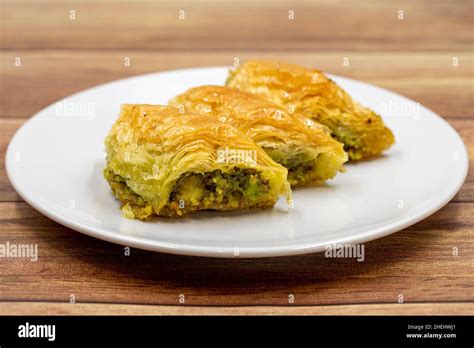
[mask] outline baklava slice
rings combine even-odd
[[[333,81],[320,71],[278,61],[257,60],[248,62],[231,72],[227,81],[227,86],[234,87],[259,95],[291,111],[301,113],[329,127],[334,137],[343,144],[351,160],[360,160],[378,155],[391,146],[394,142],[394,137],[390,129],[386,127],[381,117],[369,108],[363,106],[356,101]]]
[[[172,99],[170,103],[184,112],[193,112],[207,115],[210,119],[217,120],[233,125],[251,138],[274,160],[288,169],[288,180],[292,186],[299,186],[321,182],[334,177],[338,171],[343,171],[343,163],[347,160],[347,156],[343,149],[343,145],[332,138],[328,128],[297,113],[290,113],[284,108],[253,94],[233,88],[218,86],[202,86],[190,89],[184,93]]]
[[[112,189],[113,193],[121,202],[124,215],[129,218],[145,219],[153,215],[175,217],[183,216],[201,210],[217,210],[222,211],[272,207],[281,195],[291,201],[291,190],[287,180],[287,169],[275,162],[247,136],[231,125],[208,117],[187,112],[182,115],[176,108],[169,106],[139,105],[123,105],[120,115],[107,136],[105,142],[107,156],[104,174]]]

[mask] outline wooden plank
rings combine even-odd
[[[15,132],[26,120],[12,119],[0,119],[0,202],[7,201],[23,201],[16,192],[11,185],[6,173],[5,162],[5,157],[7,148],[9,143]]]
[[[470,168],[474,168],[474,144],[472,28],[474,3],[470,0],[459,0],[455,4],[440,0],[381,2],[366,0],[228,1],[101,1],[5,0],[1,3],[0,112],[0,243],[33,243],[39,246],[38,262],[20,258],[0,258],[0,314],[131,314],[324,314],[328,315],[389,314],[472,314],[474,309],[474,247],[472,240],[474,205],[474,170],[470,170],[466,182],[451,203],[427,219],[399,233],[365,244],[366,258],[361,264],[351,259],[328,259],[321,254],[253,260],[239,259],[226,260],[168,255],[133,249],[131,256],[124,256],[122,247],[85,236],[47,219],[22,201],[9,184],[5,171],[4,155],[9,139],[25,120],[43,107],[77,91],[116,79],[155,71],[202,66],[231,65],[235,59],[270,58],[288,60],[385,87],[415,100],[445,117],[464,139],[470,155]],[[124,67],[124,57],[131,57],[131,67]],[[179,305],[180,294],[185,295],[185,305]],[[295,19],[288,19],[288,10],[294,11]],[[16,57],[21,58],[21,67],[14,66]],[[349,58],[349,67],[341,65],[344,58]],[[69,304],[70,296],[75,295],[76,304]],[[69,19],[71,9],[75,11],[76,19]],[[180,10],[184,10],[185,20],[179,20]],[[289,304],[289,295],[294,295],[294,304]],[[405,18],[397,18],[401,9]],[[405,303],[398,304],[401,294]]]
[[[6,49],[99,49],[200,50],[277,50],[281,51],[332,50],[369,50],[378,52],[382,50],[468,50],[472,48],[473,5],[470,0],[452,2],[427,0],[413,1],[408,0],[376,2],[367,0],[274,1],[257,2],[248,0],[234,2],[222,1],[213,2],[203,1],[99,1],[95,2],[75,1],[11,1],[4,1],[1,21],[6,33],[0,47]],[[75,19],[70,19],[70,10],[75,10]],[[184,11],[184,19],[180,19],[180,11]],[[290,19],[290,11],[294,11],[294,19]],[[399,11],[403,11],[403,19],[399,19]]]
[[[358,262],[354,259],[328,259],[321,253],[298,256],[261,259],[215,259],[161,254],[132,249],[130,256],[125,256],[123,247],[98,240],[70,230],[42,216],[24,202],[2,202],[0,206],[0,243],[38,244],[38,261],[34,262],[26,258],[0,258],[0,301],[44,301],[67,302],[73,294],[77,303],[83,302],[178,305],[181,293],[185,296],[185,305],[288,305],[290,295],[294,295],[294,305],[370,304],[375,303],[397,304],[401,295],[405,303],[436,302],[474,302],[474,246],[472,242],[474,203],[451,203],[429,218],[401,232],[365,244],[365,262]]]
[[[21,125],[26,120],[22,119],[9,118],[3,119],[0,118],[0,201],[10,202],[13,201],[21,201],[21,199],[12,187],[6,175],[5,166],[5,152],[9,142],[14,133]],[[449,122],[459,133],[463,139],[469,152],[470,164],[470,169],[465,183],[453,200],[453,202],[474,202],[474,119],[469,119],[450,119]]]
[[[134,75],[171,69],[177,69],[202,66],[231,66],[236,56],[242,62],[249,59],[262,58],[275,58],[317,67],[325,71],[375,84],[392,90],[417,101],[445,117],[472,117],[474,94],[472,86],[474,58],[469,51],[436,53],[426,52],[413,52],[381,53],[340,51],[336,52],[283,53],[275,52],[241,52],[237,51],[217,52],[195,52],[191,54],[171,52],[117,51],[57,51],[5,51],[0,59],[1,68],[0,73],[0,117],[18,117],[27,118],[47,105],[71,94],[98,84]],[[131,60],[131,67],[125,67],[123,61],[128,56]],[[15,67],[15,60],[18,56],[21,60],[21,67]],[[349,66],[345,67],[342,63],[346,56],[349,60]],[[458,66],[453,67],[453,57],[458,59]]]
[[[465,145],[468,152],[469,164],[469,168],[467,176],[464,184],[461,189],[453,199],[453,202],[474,202],[474,122],[473,124],[474,118],[470,118],[467,120],[448,120],[451,125],[459,133],[463,140]]]
[[[1,302],[0,307],[0,315],[70,315],[192,315],[322,315],[471,315],[474,311],[474,303],[469,302],[457,303],[428,303],[406,304],[380,304],[358,305],[310,306],[274,306],[220,307],[187,306],[183,305],[177,306],[143,305],[111,304],[79,303],[72,304],[68,303],[42,302]]]

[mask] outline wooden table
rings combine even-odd
[[[0,243],[38,243],[40,253],[38,262],[21,259],[0,258],[0,314],[215,314],[219,313],[238,314],[474,314],[474,175],[471,169],[463,188],[448,205],[427,219],[403,231],[366,244],[366,261],[361,263],[351,259],[326,259],[323,254],[263,259],[216,259],[167,255],[133,249],[129,258],[123,255],[123,247],[91,238],[64,227],[39,214],[21,199],[9,184],[4,168],[4,154],[11,136],[31,115],[60,98],[97,84],[137,74],[186,67],[231,65],[236,56],[242,61],[251,58],[277,58],[304,64],[385,87],[415,100],[443,116],[462,136],[469,151],[472,169],[474,154],[473,73],[473,1],[318,1],[266,2],[241,1],[237,3],[202,1],[187,2],[139,1],[3,1],[1,6],[2,40],[0,103]],[[349,67],[342,64],[344,57],[349,58]],[[132,66],[123,66],[128,56]],[[290,295],[294,295],[294,304],[288,301]]]

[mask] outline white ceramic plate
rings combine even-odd
[[[118,115],[120,103],[140,103],[165,104],[173,96],[191,87],[206,84],[224,84],[228,68],[219,67],[172,71],[145,75],[112,82],[78,93],[45,108],[30,119],[17,131],[7,150],[6,167],[10,181],[21,197],[41,213],[70,228],[97,238],[124,245],[149,250],[179,254],[224,257],[261,257],[309,253],[324,250],[327,245],[365,242],[396,232],[421,220],[441,208],[457,193],[466,177],[468,166],[467,152],[461,138],[442,118],[415,102],[383,89],[349,79],[333,76],[335,80],[357,100],[379,112],[396,136],[397,144],[379,159],[347,165],[347,171],[321,187],[294,190],[295,207],[289,210],[281,199],[273,209],[238,213],[203,212],[184,220],[163,219],[153,222],[132,221],[122,217],[119,207],[102,175],[105,159],[103,140]]]

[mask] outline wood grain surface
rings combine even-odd
[[[39,214],[20,198],[11,186],[5,173],[4,154],[12,135],[31,115],[60,98],[98,84],[133,75],[171,69],[232,64],[234,58],[275,58],[292,61],[387,88],[417,101],[443,116],[462,135],[469,152],[471,169],[474,164],[474,116],[473,112],[474,76],[473,35],[474,9],[472,1],[273,1],[136,1],[5,1],[1,1],[0,141],[0,242],[38,244],[39,258],[36,263],[26,259],[0,258],[0,314],[330,314],[474,314],[474,172],[470,170],[465,184],[450,203],[427,219],[398,233],[365,244],[365,262],[348,259],[326,259],[322,253],[298,256],[261,259],[216,259],[168,255],[132,249],[130,256],[125,256],[123,247],[91,238],[64,227]],[[128,56],[132,66],[125,67],[123,62]],[[346,56],[351,64],[342,66]],[[288,19],[289,11],[293,11],[294,19]]]

